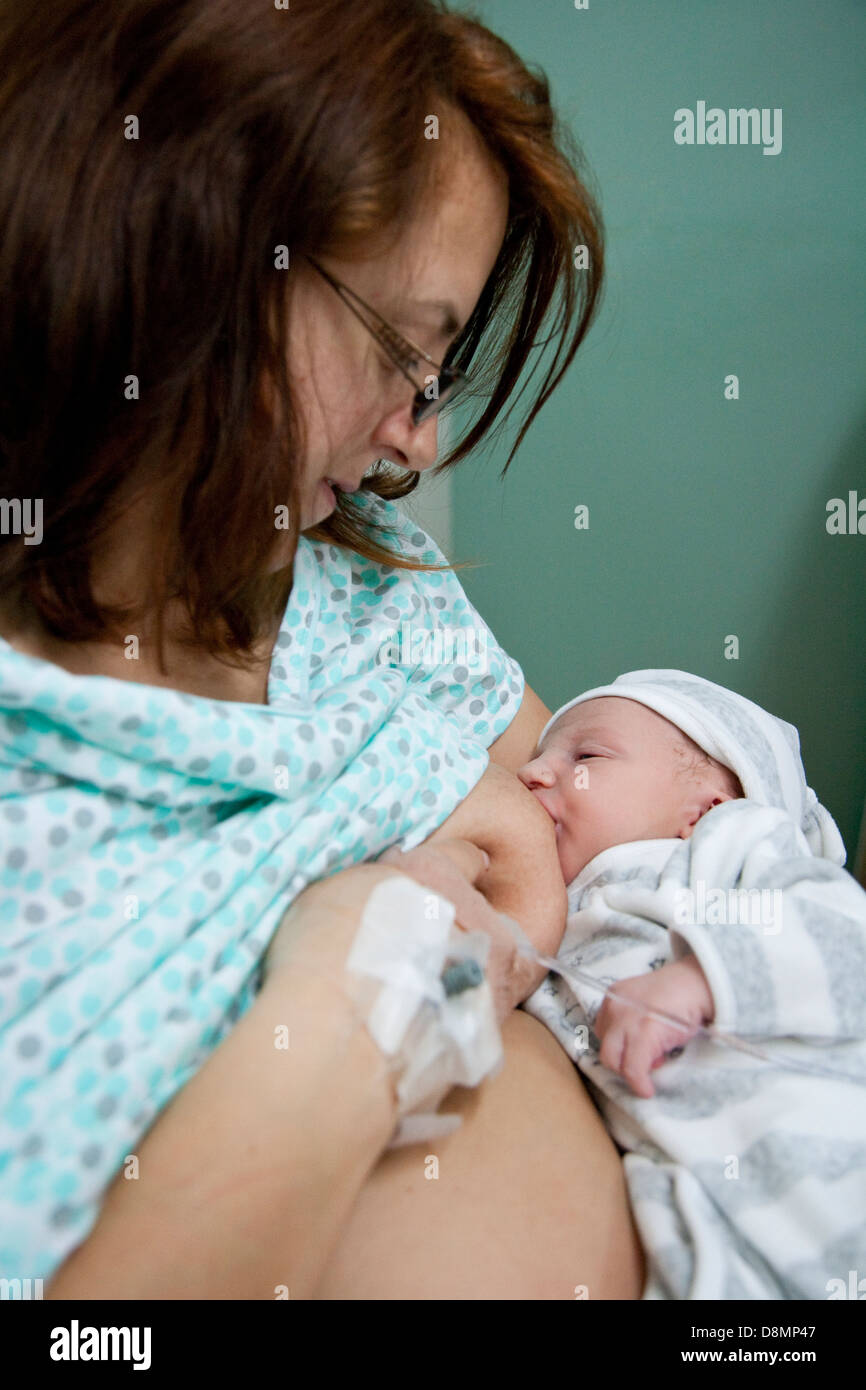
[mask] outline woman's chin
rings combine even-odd
[[[301,531],[309,530],[325,521],[336,509],[337,501],[334,491],[326,482],[320,481],[309,504],[303,507]]]

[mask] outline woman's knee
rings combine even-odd
[[[440,1108],[462,1115],[462,1126],[447,1138],[386,1152],[371,1172],[336,1246],[315,1296],[319,1299],[510,1299],[639,1298],[643,1280],[643,1260],[630,1214],[620,1158],[571,1062],[547,1029],[519,1009],[502,1027],[506,1061],[501,1072],[474,1090],[456,1088]]]

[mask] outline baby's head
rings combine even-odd
[[[689,837],[702,816],[719,803],[745,796],[736,774],[701,749],[688,735],[660,714],[637,701],[620,696],[607,696],[583,701],[565,710],[546,731],[535,755],[517,774],[555,821],[559,857],[565,883],[569,883],[594,856],[614,845],[638,840]]]

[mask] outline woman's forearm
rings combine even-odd
[[[325,976],[300,977],[278,970],[267,978],[253,1005],[202,1068],[164,1110],[140,1144],[137,1179],[116,1178],[91,1234],[59,1271],[46,1292],[52,1299],[263,1299],[310,1296],[362,1184],[385,1147],[395,1122],[395,1099],[377,1046]]]

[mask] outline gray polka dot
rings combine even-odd
[[[211,889],[218,889],[222,883],[222,876],[215,870],[207,870],[203,876],[203,882],[205,886]]]
[[[352,731],[352,724],[350,720],[341,717],[336,720],[336,727],[339,732],[346,734],[350,734]]]
[[[322,770],[321,764],[315,761],[308,766],[307,773],[307,781],[315,781],[321,774]]]
[[[64,844],[69,838],[69,833],[63,826],[54,826],[50,832],[48,838],[51,844],[57,846]]]
[[[61,1228],[67,1226],[73,1220],[75,1213],[74,1208],[68,1204],[64,1203],[55,1208],[50,1215],[50,1224],[56,1228]]]
[[[142,720],[137,715],[132,715],[125,718],[120,725],[121,729],[132,732],[140,728],[142,724]]]
[[[298,736],[308,742],[313,741],[315,734],[312,725],[308,724],[301,724],[298,729]]]
[[[93,1143],[88,1145],[81,1153],[81,1162],[84,1167],[95,1167],[99,1162],[102,1156],[103,1151],[100,1145]]]
[[[6,962],[0,965],[0,977],[8,977],[14,975],[18,970],[18,965],[14,962]]]
[[[397,607],[393,605],[388,605],[383,611],[384,615],[393,619],[397,619],[401,617],[401,610]]]
[[[194,774],[205,773],[208,769],[210,764],[209,759],[202,757],[197,757],[190,762],[189,767],[189,771]]]
[[[28,856],[25,850],[21,848],[17,848],[9,851],[6,858],[6,863],[8,868],[14,870],[21,869],[26,864]]]
[[[438,596],[433,598],[432,602],[435,607],[439,609],[443,609],[446,607],[447,603],[446,599],[440,596]]]
[[[470,713],[477,715],[483,713],[485,707],[483,701],[479,699],[470,701],[469,708]]]
[[[413,532],[410,538],[412,544],[421,547],[426,547],[428,543],[427,537],[422,531],[418,530],[418,531]]]
[[[237,765],[237,772],[242,775],[252,772],[256,766],[255,759],[248,755],[239,759]]]
[[[92,812],[85,808],[77,810],[74,814],[73,819],[76,825],[82,828],[87,828],[94,822],[94,816]]]
[[[402,810],[402,804],[398,801],[394,801],[389,810],[389,817],[396,821],[401,816]]]
[[[21,1057],[28,1058],[33,1056],[40,1052],[42,1045],[41,1039],[35,1035],[26,1035],[19,1039],[17,1046],[17,1051]]]
[[[179,1006],[173,1006],[166,1014],[167,1020],[177,1022],[183,1022],[188,1020],[191,1016],[189,1010]]]
[[[347,590],[340,588],[333,589],[330,594],[330,598],[335,601],[341,601],[347,597]]]
[[[253,847],[251,841],[244,837],[236,837],[231,842],[232,847],[238,854],[245,855],[251,852]]]
[[[27,1137],[20,1149],[19,1152],[22,1157],[32,1157],[41,1152],[44,1147],[44,1142],[41,1135],[34,1133]]]
[[[427,805],[434,805],[437,799],[435,793],[428,789],[422,792],[420,800]]]
[[[462,665],[454,667],[453,675],[455,682],[464,683],[468,680],[469,674],[468,668]]]
[[[151,827],[151,834],[154,839],[158,841],[163,841],[167,839],[169,835],[169,832],[165,824],[157,824]]]
[[[19,823],[25,820],[26,814],[23,808],[14,804],[8,806],[2,807],[2,813],[8,821],[15,823]]]
[[[114,1096],[106,1095],[101,1098],[96,1107],[96,1111],[99,1116],[103,1118],[107,1118],[116,1112],[118,1105],[117,1099]]]
[[[23,916],[27,921],[36,923],[44,920],[46,916],[45,909],[40,905],[36,903],[30,903],[24,910]]]
[[[106,1048],[104,1054],[105,1061],[108,1066],[116,1066],[126,1055],[126,1049],[124,1045],[117,1041],[113,1041]]]

